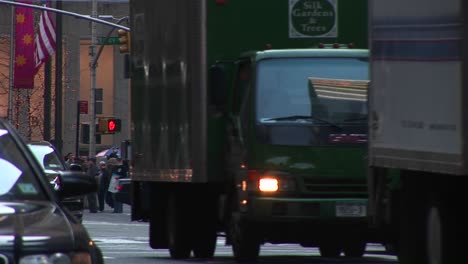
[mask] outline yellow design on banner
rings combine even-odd
[[[16,22],[20,24],[24,23],[26,19],[25,15],[22,13],[18,14],[17,14],[16,18]]]
[[[25,34],[23,37],[23,43],[26,45],[31,45],[33,42],[33,37],[29,34]]]
[[[27,60],[24,55],[19,55],[16,57],[16,61],[17,65],[22,66],[26,64],[27,62]]]

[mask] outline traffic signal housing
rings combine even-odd
[[[90,125],[88,124],[81,124],[81,143],[85,144],[89,144],[90,138]],[[97,133],[95,135],[95,143],[97,144],[101,144],[101,135]],[[94,131],[98,131],[99,124],[96,124],[96,130]]]
[[[130,51],[130,32],[122,29],[118,29],[119,43],[121,44],[119,48],[120,53],[129,53]]]
[[[99,121],[99,132],[102,134],[113,134],[121,131],[121,119],[115,118],[100,118]]]

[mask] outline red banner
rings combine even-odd
[[[35,61],[34,56],[34,14],[32,8],[20,7],[15,7],[15,47],[14,70],[14,88],[21,89],[30,89],[34,88]],[[17,2],[32,4],[32,1],[28,0],[20,0]]]

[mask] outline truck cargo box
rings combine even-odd
[[[462,1],[413,0],[409,2],[405,0],[379,1],[370,4],[371,36],[372,36],[371,51],[372,64],[371,68],[370,111],[370,164],[376,166],[411,169],[432,172],[463,174],[467,173],[466,161],[467,157],[466,139],[467,123],[466,80],[467,76],[466,57],[468,47],[463,24]]]

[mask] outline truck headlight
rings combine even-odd
[[[278,179],[272,178],[263,178],[259,179],[259,190],[263,192],[274,192],[278,191],[279,187],[278,186]]]
[[[91,264],[91,256],[87,253],[76,253],[69,255],[61,253],[55,253],[49,255],[45,254],[29,255],[21,258],[19,264]]]
[[[272,193],[280,191],[294,191],[296,188],[295,180],[292,176],[286,173],[274,171],[264,172],[259,172],[255,170],[249,170],[247,180],[242,182],[242,191],[258,191],[263,192]]]

